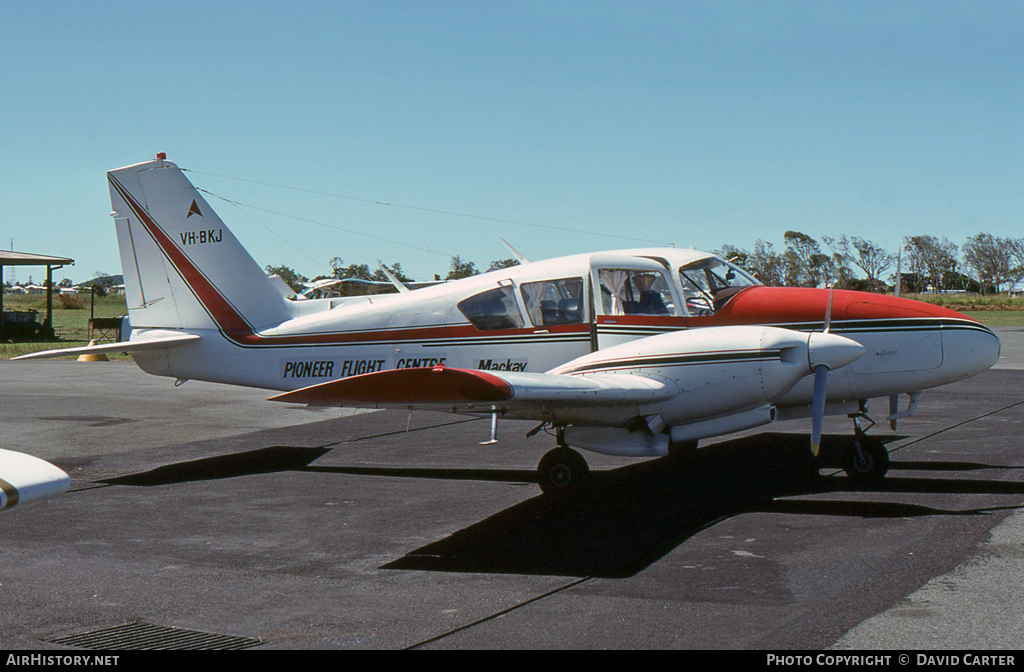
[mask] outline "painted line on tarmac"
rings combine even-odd
[[[505,609],[463,626],[448,631],[441,634],[406,647],[405,650],[414,650],[461,632],[491,621],[546,598],[560,593],[592,580],[594,577],[589,576],[581,578]]]

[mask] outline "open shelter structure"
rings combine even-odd
[[[53,309],[52,305],[53,291],[52,271],[67,265],[74,265],[74,260],[70,258],[21,252],[0,250],[0,342],[4,341],[3,300],[3,293],[2,288],[4,284],[3,270],[5,266],[46,266],[46,316],[43,326],[47,336],[51,338],[54,334],[53,323]]]

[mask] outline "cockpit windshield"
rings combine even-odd
[[[756,279],[738,267],[717,257],[709,257],[681,266],[679,272],[687,309],[691,316],[701,316],[710,315],[730,297],[742,289],[760,284]]]

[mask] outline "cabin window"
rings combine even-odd
[[[478,329],[483,331],[521,328],[524,323],[515,299],[513,287],[499,287],[468,298],[457,304],[458,308],[467,319]]]
[[[583,280],[579,278],[559,279],[526,283],[521,286],[522,297],[529,317],[534,326],[546,326],[583,323],[584,319],[583,308]]]
[[[687,310],[691,316],[701,316],[710,315],[727,300],[741,289],[759,284],[756,280],[734,265],[714,257],[710,257],[686,265],[678,269]]]
[[[662,273],[656,271],[620,269],[600,269],[598,273],[601,287],[603,315],[675,315],[674,300],[668,283]]]
[[[714,314],[714,304],[710,293],[706,291],[700,286],[689,278],[688,275],[681,270],[680,275],[684,299],[687,311],[690,316],[705,316]],[[694,276],[702,278],[704,276]]]

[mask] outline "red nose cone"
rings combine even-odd
[[[773,324],[807,329],[823,323],[828,306],[829,294],[828,289],[771,287],[758,286],[749,288],[739,293],[724,305],[715,316],[714,322],[724,324]],[[832,297],[831,318],[832,322],[843,321],[913,318],[947,318],[970,319],[952,310],[913,300],[885,295],[847,290],[835,290]]]
[[[849,320],[922,317],[971,319],[955,311],[939,306],[909,299],[867,293],[851,292],[852,295],[847,302],[846,318]]]

